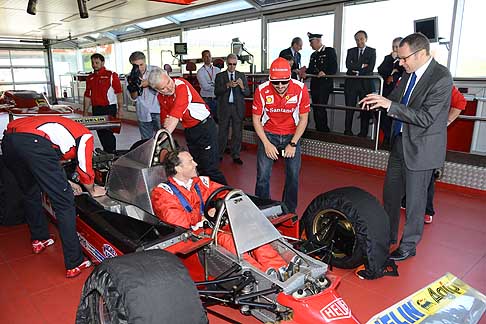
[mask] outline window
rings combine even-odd
[[[346,71],[345,60],[348,49],[356,46],[354,39],[354,34],[359,30],[367,31],[368,37],[367,45],[376,49],[377,56],[376,59],[375,72],[383,60],[384,56],[391,52],[392,40],[399,36],[404,37],[414,32],[414,20],[438,16],[438,35],[448,40],[450,36],[454,0],[410,0],[406,1],[398,0],[391,0],[363,4],[344,6],[344,13],[343,44],[341,55],[341,71]],[[437,43],[431,43],[431,52],[437,61],[447,67],[448,52],[445,46]]]
[[[10,55],[8,50],[0,50],[0,66],[10,66],[11,62],[10,61]]]
[[[206,28],[189,30],[183,33],[183,42],[188,42],[188,53],[187,58],[192,59],[201,58],[201,52],[206,49],[210,50],[213,58],[221,57],[225,58],[231,51],[231,43],[233,38],[238,38],[246,44],[244,45],[248,52],[255,56],[253,64],[257,67],[255,71],[260,71],[261,67],[261,19],[242,22],[232,23],[227,25],[210,27]],[[239,63],[237,69],[242,72],[250,72],[250,64],[246,63]],[[247,53],[242,54],[247,56]]]
[[[72,88],[71,81],[72,80],[71,75],[76,74],[78,70],[77,58],[76,49],[53,49],[52,53],[54,76],[54,80],[56,87],[56,96],[59,97],[64,96],[64,90],[66,90],[67,95],[71,96],[72,93],[71,88]]]
[[[11,58],[13,66],[46,66],[46,52],[42,50],[23,50],[21,51],[11,51]]]
[[[88,72],[92,72],[91,59],[91,55],[98,53],[104,56],[105,60],[105,66],[108,70],[115,71],[116,67],[115,65],[114,44],[108,44],[106,45],[102,45],[94,47],[90,47],[81,49],[81,55],[83,64],[82,71]]]
[[[147,38],[142,38],[144,39],[139,39],[127,41],[121,43],[121,61],[122,71],[116,71],[120,74],[127,74],[131,71],[132,67],[131,63],[129,62],[129,58],[132,53],[136,51],[142,51],[147,57]]]
[[[330,47],[333,47],[334,24],[334,14],[327,14],[329,15],[324,15],[302,18],[298,18],[287,20],[268,23],[268,42],[267,61],[268,65],[266,68],[268,69],[272,61],[277,58],[281,50],[290,47],[292,39],[295,37],[300,37],[303,41],[303,47],[301,51],[301,66],[308,66],[310,57],[313,50],[309,45],[307,32],[323,34],[322,39],[323,44]]]
[[[480,30],[484,30],[485,25],[484,18],[484,14],[486,11],[486,2],[483,0],[466,0],[464,10],[460,38],[458,58],[455,76],[464,77],[486,77],[486,43],[480,40]],[[480,25],[484,26],[481,29]]]
[[[45,68],[14,68],[13,71],[14,79],[16,83],[19,82],[47,82],[47,69]]]
[[[174,47],[174,43],[180,42],[180,36],[169,36],[167,37],[149,41],[150,64],[163,68],[164,65],[167,64],[171,65],[173,71],[178,70],[179,68],[178,63],[179,63],[178,59],[173,56]]]

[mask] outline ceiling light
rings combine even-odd
[[[62,25],[61,23],[51,23],[44,26],[38,28],[40,29],[43,30],[48,30],[56,27]]]
[[[111,0],[99,5],[94,6],[90,8],[89,9],[89,10],[99,12],[105,11],[119,6],[126,5],[128,2],[128,0]]]

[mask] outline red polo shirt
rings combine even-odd
[[[159,93],[157,97],[161,108],[161,120],[162,124],[166,117],[170,116],[181,120],[183,128],[190,128],[196,126],[201,121],[210,116],[210,112],[204,101],[198,93],[187,80],[179,78],[174,79],[175,85],[175,91],[173,95],[169,96],[163,95]]]
[[[81,183],[89,185],[94,183],[94,171],[92,168],[92,157],[94,145],[93,140],[93,136],[89,130],[84,126],[68,118],[57,116],[33,116],[31,117],[20,118],[10,122],[7,126],[7,133],[25,133],[37,135],[43,137],[51,142],[54,148],[59,150],[62,153],[61,160],[77,159],[78,163],[76,170],[79,175]]]
[[[282,96],[279,95],[269,81],[261,84],[255,91],[253,103],[253,115],[262,116],[262,122],[264,130],[274,134],[283,135],[294,134],[299,120],[299,115],[310,112],[310,103],[309,94],[306,86],[301,82],[294,80],[290,80],[287,92]]]
[[[116,94],[121,93],[122,89],[120,81],[117,73],[107,70],[104,66],[98,71],[96,71],[89,76],[86,81],[86,90],[84,96],[91,99],[92,106],[106,106],[114,104],[117,104]]]

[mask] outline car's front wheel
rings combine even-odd
[[[191,323],[208,323],[207,318],[195,286],[186,269],[176,256],[161,250],[151,250],[126,255],[105,260],[98,266],[94,270],[85,282],[76,318],[76,324],[122,324]]]

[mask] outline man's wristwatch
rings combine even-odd
[[[290,142],[289,145],[292,147],[296,147],[297,145],[298,144],[294,142]]]

